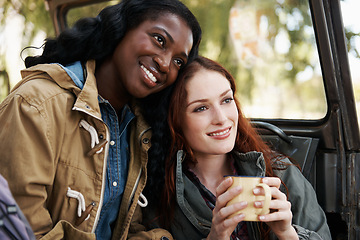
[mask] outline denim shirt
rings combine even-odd
[[[102,119],[109,129],[110,133],[109,152],[108,154],[107,165],[104,198],[99,220],[95,232],[97,239],[110,239],[112,235],[112,230],[117,218],[126,182],[128,170],[129,152],[129,146],[128,142],[130,133],[129,124],[134,117],[128,105],[124,105],[120,118],[119,119],[114,109],[108,101],[99,96],[99,103]],[[65,67],[62,66],[78,87],[82,89],[85,81],[84,79],[83,70],[80,62],[76,62]]]

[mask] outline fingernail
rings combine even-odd
[[[268,183],[268,182],[267,178],[263,178],[262,181],[264,183]]]
[[[254,203],[256,207],[257,207],[261,206],[261,202],[255,201]]]
[[[260,221],[261,220],[265,220],[265,217],[263,216],[259,216]]]
[[[247,205],[247,202],[241,201],[243,202],[240,202],[241,207],[243,207]]]
[[[238,220],[240,220],[244,218],[246,216],[242,213],[236,216]]]
[[[253,190],[254,194],[259,194],[260,192],[261,191],[257,188],[256,188]]]

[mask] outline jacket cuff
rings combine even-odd
[[[316,232],[306,229],[298,225],[294,224],[291,226],[293,226],[299,237],[299,240],[310,240],[308,239],[315,240],[323,240],[323,238],[319,236]]]

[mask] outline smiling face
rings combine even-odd
[[[230,86],[228,79],[218,72],[202,68],[191,77],[186,84],[186,89],[187,95],[186,106],[182,121],[182,131],[186,140],[196,157],[207,155],[216,155],[225,154],[231,151],[234,147],[237,130],[238,116],[238,111],[233,96],[233,92]]]
[[[188,56],[193,45],[193,38],[191,30],[184,20],[173,14],[164,14],[153,20],[146,20],[137,27],[128,31],[117,47],[112,57],[112,61],[116,72],[119,90],[137,98],[142,98],[159,91],[169,86],[175,82],[178,72],[183,65],[187,63]]]

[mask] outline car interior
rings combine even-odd
[[[221,61],[231,70],[237,70],[236,76],[248,76],[244,79],[261,79],[261,71],[252,67],[259,67],[260,51],[271,51],[273,44],[256,42],[257,49],[251,48],[255,44],[241,42],[246,38],[238,33],[247,26],[241,26],[235,21],[236,17],[255,16],[258,29],[256,41],[262,37],[262,31],[267,33],[265,40],[270,38],[272,26],[280,26],[276,33],[277,39],[281,39],[280,28],[287,27],[288,37],[299,29],[304,29],[305,33],[311,32],[313,36],[313,53],[318,62],[312,69],[316,74],[317,84],[308,88],[313,91],[321,91],[321,103],[313,102],[311,97],[303,97],[295,104],[296,98],[289,93],[290,97],[284,101],[282,107],[276,108],[267,113],[267,104],[265,110],[254,111],[258,108],[248,108],[250,113],[246,114],[250,119],[253,126],[258,130],[262,137],[273,149],[290,157],[300,168],[303,174],[313,186],[317,194],[319,203],[326,213],[333,239],[360,239],[359,219],[360,195],[360,134],[348,54],[348,48],[343,21],[343,14],[340,0],[307,0],[297,1],[292,5],[286,1],[269,1],[265,0],[247,1],[234,0],[225,5],[227,16],[222,19],[221,12],[216,21],[208,18],[214,18],[213,9],[219,8],[219,2],[211,1],[207,4],[196,6],[189,1],[184,1],[199,19],[200,24],[204,27],[204,39],[202,43],[205,47],[200,49],[202,53]],[[90,13],[97,15],[97,10],[118,1],[94,0],[45,0],[57,34],[72,24],[80,15],[83,8],[89,7],[83,11],[84,16]],[[217,48],[212,45],[217,38],[220,43],[232,40],[236,51],[247,49],[239,54],[244,65],[237,67],[231,65],[234,61],[231,52],[221,45]],[[291,109],[299,108],[320,109],[318,114],[310,111],[306,115],[270,115],[275,112],[280,112],[289,105]],[[221,27],[220,22],[232,26],[223,37],[208,33],[207,29],[213,29],[217,26]],[[291,27],[290,20],[286,23],[281,22],[281,14],[285,13],[286,8],[291,9],[285,15],[295,23]],[[282,51],[288,53],[301,45],[294,44]],[[266,93],[270,93],[275,82],[269,82],[272,86],[264,87]],[[283,59],[277,66],[286,68],[289,64]],[[297,66],[295,62],[291,62],[289,73]],[[275,96],[266,100],[270,102],[282,94],[277,92]],[[272,23],[273,19],[280,19],[280,23]],[[210,16],[204,16],[204,11],[208,11]],[[269,49],[263,50],[265,45],[269,44]],[[290,36],[286,42],[290,40],[294,40]],[[292,90],[298,87],[290,86]],[[280,74],[278,78],[285,76]],[[253,94],[263,98],[259,94]],[[257,10],[260,5],[262,9]],[[292,56],[284,54],[281,56]],[[299,73],[294,76],[299,77]]]

